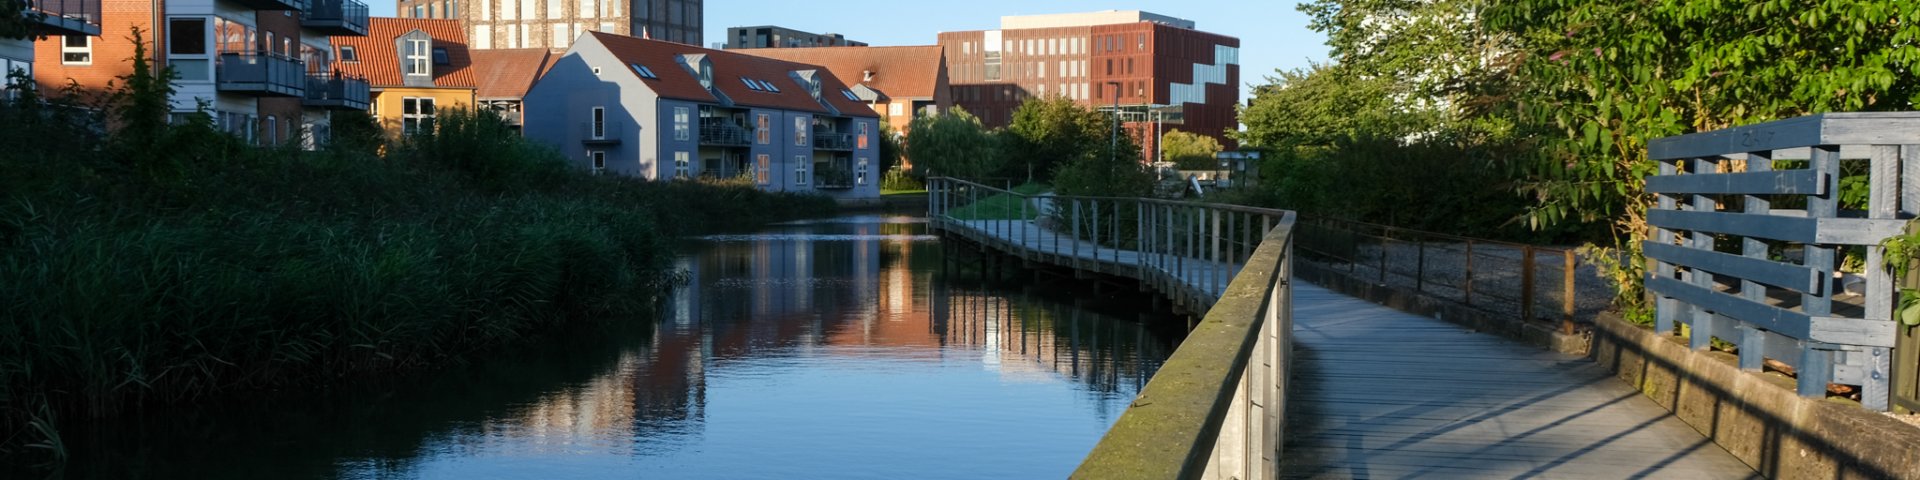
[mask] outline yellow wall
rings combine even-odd
[[[435,99],[436,112],[456,108],[473,108],[475,101],[475,90],[468,88],[403,88],[382,88],[373,92],[372,112],[381,125],[391,134],[396,134],[400,131],[403,108],[403,99],[407,97],[430,97]]]

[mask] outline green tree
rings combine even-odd
[[[1219,168],[1214,156],[1224,150],[1222,145],[1212,137],[1176,130],[1168,131],[1162,138],[1162,155],[1166,161],[1174,162],[1178,168],[1185,170],[1210,170]]]
[[[998,170],[1003,163],[996,138],[983,127],[978,119],[963,109],[956,107],[935,115],[918,117],[911,123],[906,141],[906,154],[916,162],[916,170],[926,175],[940,175],[974,179],[983,177]]]
[[[1614,276],[1620,286],[1618,301],[1639,311],[1641,268],[1639,245],[1648,233],[1644,215],[1650,201],[1642,181],[1656,166],[1645,158],[1649,139],[1827,111],[1910,110],[1920,98],[1920,46],[1920,3],[1899,1],[1610,2],[1593,0],[1523,0],[1503,3],[1488,12],[1488,26],[1518,40],[1513,103],[1523,122],[1541,137],[1530,150],[1532,180],[1523,189],[1536,201],[1527,218],[1535,226],[1587,220],[1610,221],[1617,245],[1629,259]]]
[[[1096,150],[1109,148],[1111,124],[1107,116],[1082,106],[1072,100],[1059,96],[1041,98],[1030,98],[1014,111],[1012,122],[1006,130],[1005,143],[1007,163],[1004,174],[1036,181],[1047,181],[1059,166]],[[1137,158],[1137,154],[1132,154],[1128,158]]]
[[[1052,182],[1055,192],[1065,195],[1102,196],[1113,197],[1141,197],[1150,196],[1154,181],[1154,175],[1139,159],[1140,146],[1128,135],[1119,135],[1116,141],[1100,142],[1064,161],[1052,172]]]
[[[902,135],[893,129],[890,123],[884,120],[880,122],[878,136],[878,171],[885,172],[890,172],[897,166],[901,165],[903,146],[901,142]]]
[[[1314,65],[1311,69],[1275,72],[1278,76],[1268,78],[1269,84],[1256,87],[1251,103],[1240,108],[1240,118],[1247,128],[1235,134],[1243,144],[1268,148],[1328,147],[1339,142],[1359,139],[1396,138],[1407,136],[1429,122],[1420,120],[1421,112],[1410,110],[1403,104],[1394,100],[1395,87],[1391,79],[1359,75],[1354,69],[1335,64]]]

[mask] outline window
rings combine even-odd
[[[868,168],[868,159],[864,157],[857,158],[857,161],[855,167],[855,185],[865,185],[867,182]]]
[[[425,6],[421,5],[416,5],[413,10],[413,18],[425,18],[426,14],[425,10]]]
[[[174,18],[169,20],[168,43],[169,53],[176,55],[203,55],[207,53],[206,18]]]
[[[675,107],[673,121],[674,119],[674,139],[680,141],[685,141],[690,139],[689,110],[687,107]]]
[[[898,102],[889,104],[889,117],[901,117],[904,113],[904,105]]]
[[[855,122],[857,126],[857,143],[856,148],[860,149],[864,149],[868,148],[869,138],[869,124],[865,122]]]
[[[591,130],[592,138],[597,140],[606,138],[605,110],[604,107],[593,107],[591,111]]]
[[[809,124],[807,117],[795,117],[794,124],[795,146],[808,146],[807,139]]]
[[[278,137],[277,120],[275,116],[270,115],[265,118],[265,126],[262,137],[268,145],[278,144]]]
[[[435,99],[430,97],[404,97],[403,102],[403,112],[402,121],[403,133],[410,134],[432,130],[435,116]]]
[[[856,102],[860,101],[858,97],[853,93],[849,90],[843,89],[841,93],[847,100]]]
[[[770,185],[770,173],[771,169],[770,160],[770,156],[766,154],[760,154],[756,156],[756,170],[755,172],[757,185]]]
[[[451,0],[447,0],[442,3],[442,18],[457,18],[454,6],[455,2]]]
[[[492,21],[492,15],[491,8],[492,0],[480,0],[478,3],[480,11],[479,14],[479,20],[484,21]]]
[[[523,43],[518,29],[519,25],[515,24],[506,25],[506,38],[507,48],[520,48]],[[502,5],[511,5],[511,2],[509,2]]]
[[[811,161],[805,156],[794,156],[794,184],[803,186],[808,184],[808,173]]]
[[[1002,78],[1002,71],[1001,52],[991,51],[985,52],[984,76],[986,81],[1000,81]]]
[[[630,67],[643,78],[652,79],[657,79],[658,77],[647,67],[637,64],[630,64]]]
[[[775,93],[780,93],[780,91],[774,84],[764,81],[758,81],[763,88],[768,91]]]
[[[546,0],[547,8],[547,19],[562,19],[564,16],[563,0]]]
[[[754,80],[748,79],[742,76],[741,81],[751,90],[758,91],[762,90]]]
[[[756,142],[762,145],[766,145],[770,143],[770,122],[768,114],[758,114],[756,118]]]
[[[430,75],[431,69],[429,63],[429,49],[430,41],[423,39],[408,39],[405,59],[406,75],[419,76]]]
[[[605,170],[606,164],[604,151],[590,151],[589,156],[591,163],[592,173],[595,175],[599,175]]]
[[[675,151],[674,156],[675,173],[673,178],[678,179],[685,179],[689,178],[689,172],[691,169],[689,152],[683,151]]]
[[[91,36],[85,35],[66,35],[62,43],[62,63],[69,65],[90,65],[92,57]]]
[[[435,47],[431,49],[432,55],[432,60],[434,65],[450,65],[450,58],[448,50],[446,47]]]

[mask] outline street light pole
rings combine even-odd
[[[1113,121],[1112,132],[1110,136],[1110,163],[1117,162],[1117,136],[1120,122],[1119,101],[1119,97],[1121,90],[1121,83],[1116,81],[1107,81],[1105,84],[1114,86],[1113,105]]]

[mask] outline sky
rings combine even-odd
[[[909,0],[834,0],[829,2],[736,0],[705,0],[704,36],[709,44],[724,40],[727,27],[740,26],[775,25],[814,33],[840,33],[850,39],[878,46],[936,44],[938,31],[996,30],[1001,16],[1112,10],[1141,10],[1195,21],[1199,30],[1240,38],[1242,98],[1250,91],[1246,84],[1260,84],[1277,69],[1303,68],[1327,58],[1324,35],[1307,29],[1308,18],[1294,8],[1296,2],[1257,0],[1152,0],[1131,2],[1087,0],[969,0],[947,1]],[[396,12],[394,0],[366,0],[374,16],[393,16]]]

